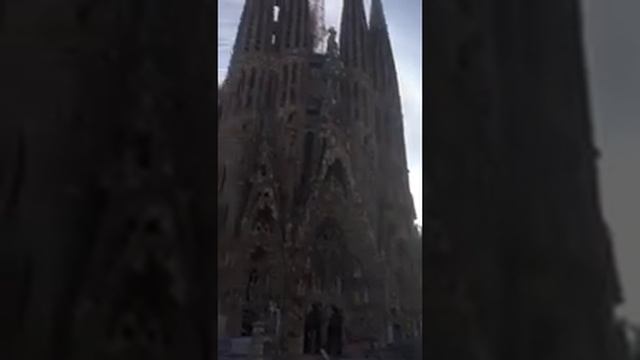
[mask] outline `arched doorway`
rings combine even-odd
[[[332,310],[327,329],[327,334],[326,349],[328,354],[334,356],[338,356],[342,355],[343,345],[343,326],[344,320],[342,310],[336,306],[332,306],[331,309]]]

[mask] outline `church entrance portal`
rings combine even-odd
[[[320,303],[313,303],[311,310],[307,314],[305,318],[304,345],[304,354],[319,354],[322,342],[322,312]]]

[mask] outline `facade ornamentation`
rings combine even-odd
[[[228,231],[218,241],[219,252],[241,259],[233,266],[220,266],[218,275],[220,313],[226,320],[221,336],[246,336],[257,321],[272,324],[277,313],[277,325],[266,326],[267,335],[276,338],[281,350],[293,353],[316,352],[322,347],[332,355],[341,353],[343,333],[347,344],[371,339],[380,344],[389,343],[388,328],[396,329],[396,339],[416,336],[415,327],[403,320],[421,318],[419,237],[414,234],[414,211],[407,178],[402,115],[397,106],[400,102],[390,41],[380,1],[373,0],[371,25],[367,25],[362,0],[347,1],[343,13],[339,46],[336,29],[329,29],[326,53],[314,53],[311,13],[308,1],[287,2],[264,0],[246,1],[227,78],[223,86],[219,103],[224,110],[219,122],[220,161],[225,169],[226,178],[219,190],[219,207],[234,209],[221,226],[227,230],[240,220],[238,231]],[[267,227],[271,230],[258,235],[249,225],[259,214],[272,214],[262,218],[261,229]],[[240,302],[226,295],[232,288],[251,289]],[[403,257],[392,256],[380,260],[380,252],[392,254],[399,243],[407,250]],[[268,287],[258,280],[268,271],[271,276]],[[258,259],[250,253],[258,246],[264,250]],[[299,7],[300,16],[284,17],[295,9]],[[275,17],[270,13],[277,4],[281,16]],[[405,286],[398,288],[397,274]],[[374,78],[379,80],[379,87],[374,87]]]

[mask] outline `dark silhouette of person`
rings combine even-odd
[[[343,317],[341,311],[336,306],[332,306],[332,314],[330,318],[328,327],[327,344],[327,351],[329,355],[335,355],[337,356],[342,355],[342,335]]]
[[[307,318],[305,325],[304,348],[304,353],[308,353],[319,354],[321,345],[322,314],[320,304],[314,303],[312,306],[312,310],[308,313]]]

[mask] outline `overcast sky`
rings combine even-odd
[[[417,223],[422,225],[422,47],[422,9],[421,0],[383,0],[383,5],[387,18],[399,79],[403,108],[410,184],[418,219]],[[231,51],[236,34],[244,0],[218,0],[218,61],[219,65],[217,82],[221,83],[226,73]],[[342,0],[325,0],[325,21],[327,27],[334,26],[339,32],[339,25],[342,7]],[[364,0],[368,14],[371,0]],[[402,1],[402,6],[397,6],[398,1]]]
[[[591,106],[597,133],[597,142],[602,154],[600,165],[601,193],[605,216],[613,234],[616,253],[626,301],[621,313],[640,325],[640,245],[638,237],[640,233],[640,150],[640,26],[638,20],[640,13],[640,0],[583,0],[584,5],[587,60],[590,78]]]

